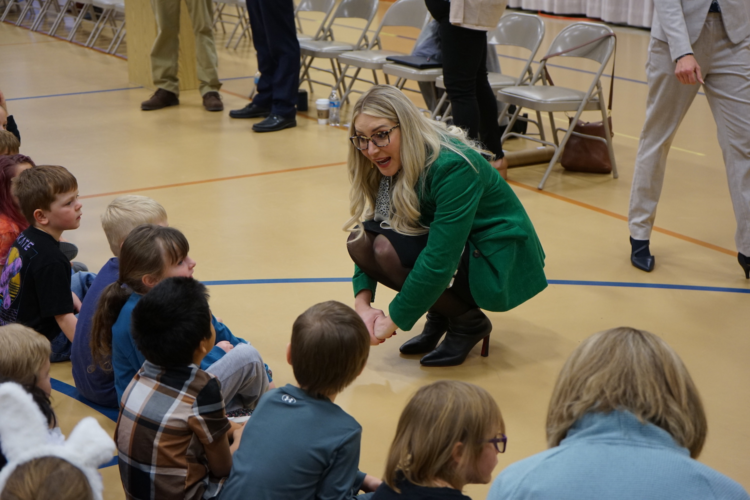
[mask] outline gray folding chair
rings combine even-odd
[[[430,18],[424,0],[397,0],[386,12],[380,25],[376,30],[367,49],[349,52],[345,52],[338,57],[338,62],[345,65],[336,86],[342,85],[346,89],[341,99],[344,103],[351,92],[363,93],[352,88],[357,80],[372,84],[378,84],[377,70],[382,70],[383,65],[387,62],[386,58],[393,55],[402,55],[404,53],[387,50],[383,50],[380,41],[380,32],[385,27],[411,27],[423,30]],[[361,69],[371,69],[373,76],[373,80],[358,78]],[[351,80],[348,88],[345,83],[346,74],[351,65],[356,69],[353,75],[349,76]],[[386,83],[390,83],[386,74]],[[376,46],[381,48],[374,50]]]
[[[301,0],[295,9],[295,18],[298,32],[297,37],[300,42],[309,40],[332,39],[332,35],[325,31],[326,23],[335,5],[336,0]],[[299,15],[300,12],[316,12],[324,14],[316,31],[312,34],[308,34],[304,33],[300,16]]]
[[[323,85],[331,85],[325,82],[313,80],[310,71],[313,61],[317,58],[328,59],[331,64],[331,70],[315,67],[320,71],[332,74],[334,84],[331,86],[335,89],[341,72],[341,67],[337,59],[342,53],[363,49],[369,46],[367,32],[377,11],[378,5],[378,0],[342,0],[324,29],[333,39],[332,26],[339,19],[360,19],[365,21],[364,27],[355,43],[332,40],[309,40],[300,42],[300,49],[303,60],[300,79],[300,87],[306,80],[312,93],[312,83],[317,83]],[[340,95],[344,93],[344,89],[339,85]]]
[[[496,28],[487,33],[488,45],[519,47],[528,50],[529,54],[520,73],[516,76],[493,72],[488,72],[488,80],[494,93],[505,87],[524,85],[532,80],[533,74],[531,66],[545,35],[545,24],[539,16],[512,12],[507,12],[500,20]],[[447,93],[444,93],[432,114],[433,119],[438,116],[447,98]],[[445,89],[444,79],[441,75],[435,82],[436,87]],[[446,121],[450,116],[450,104],[442,115],[441,121]],[[537,111],[538,123],[541,124],[541,114]]]
[[[505,104],[502,114],[506,114],[510,105],[515,105],[516,109],[503,136],[503,140],[513,136],[523,138],[553,147],[555,152],[537,189],[542,189],[553,167],[557,162],[571,134],[606,142],[614,178],[618,177],[608,117],[608,107],[605,101],[601,83],[601,77],[607,64],[614,54],[616,43],[614,32],[606,25],[580,22],[569,25],[556,36],[534,75],[530,85],[506,87],[497,92],[498,100]],[[600,64],[586,92],[552,85],[547,70],[548,60],[553,57],[573,57],[589,59]],[[605,138],[575,133],[571,124],[567,129],[555,127],[554,112],[576,112],[570,124],[577,123],[583,111],[600,110],[605,131]],[[554,143],[545,140],[544,136],[538,138],[510,131],[523,108],[549,114]],[[565,132],[562,140],[558,140],[558,134],[561,130]],[[534,85],[539,81],[543,85]]]

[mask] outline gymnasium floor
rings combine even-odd
[[[750,340],[747,327],[750,286],[737,263],[733,237],[735,227],[716,130],[704,95],[697,98],[675,140],[652,244],[657,269],[649,275],[630,266],[626,217],[637,141],[644,118],[646,94],[644,67],[649,34],[644,30],[616,27],[619,40],[613,119],[619,176],[572,174],[556,167],[542,192],[536,189],[545,166],[511,169],[510,182],[532,219],[546,251],[549,288],[534,299],[508,313],[488,313],[494,324],[489,358],[480,358],[478,346],[461,367],[422,369],[417,358],[400,356],[397,347],[413,333],[405,332],[372,350],[365,373],[335,401],[364,426],[360,469],[380,476],[400,411],[416,388],[438,379],[453,378],[478,384],[490,390],[502,409],[509,437],[508,452],[500,456],[496,474],[509,464],[545,449],[544,420],[552,385],[565,359],[582,339],[599,330],[625,325],[651,330],[666,339],[682,357],[700,389],[708,413],[710,432],[701,461],[750,488],[750,431],[747,425]],[[0,26],[0,85],[23,136],[22,151],[38,162],[66,165],[78,178],[84,214],[80,229],[64,236],[81,247],[79,258],[95,271],[111,256],[98,217],[117,193],[136,193],[153,197],[166,207],[171,224],[185,232],[198,265],[195,276],[210,285],[213,309],[237,335],[252,341],[273,369],[277,385],[295,382],[283,355],[295,317],[315,302],[333,299],[352,304],[351,265],[341,227],[348,216],[348,181],[345,167],[347,136],[345,130],[317,125],[312,114],[300,113],[296,129],[260,135],[249,130],[254,120],[230,120],[227,111],[245,106],[257,64],[251,44],[244,40],[237,50],[223,49],[225,34],[217,33],[225,113],[204,112],[197,90],[183,93],[180,107],[145,113],[138,106],[152,91],[128,84],[127,61],[3,22]],[[55,407],[66,435],[80,418],[91,414],[112,432],[114,421],[76,398],[68,362],[53,366]],[[586,88],[591,77],[589,65],[562,59],[552,73],[558,85]],[[103,468],[106,499],[123,499],[117,467]],[[391,29],[384,46],[409,51],[416,33]],[[568,21],[545,18],[547,33],[541,52]],[[500,58],[504,72],[517,72],[521,53],[509,52]],[[484,498],[489,485],[469,485],[465,491],[476,500]],[[393,293],[381,289],[376,305],[385,309]],[[327,96],[329,89],[317,85],[311,99]],[[83,42],[92,26],[86,22],[76,38]],[[353,29],[341,27],[340,40],[352,36]],[[525,147],[516,140],[508,149]]]

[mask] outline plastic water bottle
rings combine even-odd
[[[329,117],[329,125],[334,126],[340,126],[340,111],[341,103],[336,89],[333,89],[329,97],[330,106]]]

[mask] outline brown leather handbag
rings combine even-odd
[[[603,121],[593,122],[584,122],[580,120],[575,124],[572,123],[573,118],[569,117],[570,124],[573,128],[573,133],[569,138],[562,153],[560,163],[567,171],[608,174],[612,172],[612,167],[607,144],[598,140],[577,135],[581,134],[606,138],[604,125]],[[613,65],[610,85],[608,107],[608,123],[611,136],[614,137],[611,115],[615,69],[616,49],[613,58]],[[586,44],[547,56],[546,59],[578,49],[584,46],[615,35],[609,34],[591,41]],[[550,85],[554,85],[547,71],[545,75]]]

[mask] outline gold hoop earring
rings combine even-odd
[[[375,168],[374,167],[374,163],[371,163],[371,169]]]

